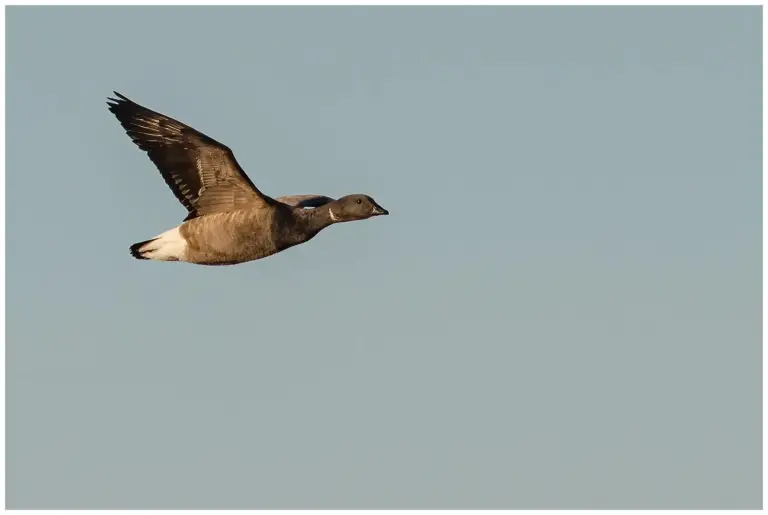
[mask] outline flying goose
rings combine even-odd
[[[390,213],[370,197],[362,194],[354,194],[335,199],[321,195],[298,195],[273,198],[261,192],[248,177],[228,147],[176,120],[137,104],[115,91],[116,98],[108,97],[107,105],[135,144],[148,155],[175,196],[189,212],[181,224],[151,239],[133,244],[129,249],[134,258],[164,261],[180,261],[203,265],[230,265],[261,259],[310,240],[320,231],[331,224],[361,220]]]

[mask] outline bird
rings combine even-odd
[[[234,265],[265,258],[310,240],[326,227],[336,224],[363,220],[390,214],[367,194],[351,194],[335,199],[329,196],[312,194],[294,195],[273,198],[259,190],[238,163],[230,148],[180,121],[145,107],[114,91],[115,97],[107,97],[108,108],[137,147],[145,152],[177,199],[187,210],[188,214],[180,224],[152,238],[130,245],[130,255],[139,260],[175,261],[208,266]]]

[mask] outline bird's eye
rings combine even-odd
[[[356,202],[357,204],[361,204],[362,202],[362,200],[361,199],[357,199]]]

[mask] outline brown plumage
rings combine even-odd
[[[258,190],[240,166],[229,148],[179,121],[146,108],[115,92],[116,98],[108,98],[108,106],[135,144],[146,152],[175,196],[188,211],[188,215],[180,225],[153,238],[130,246],[131,254],[138,259],[187,262],[206,265],[220,265],[235,264],[263,258],[309,240],[330,224],[364,219],[389,213],[367,195],[348,195],[337,200],[323,195],[294,195],[274,199]]]

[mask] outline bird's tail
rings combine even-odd
[[[130,246],[130,253],[134,258],[139,259],[146,260],[151,258],[145,255],[149,253],[149,249],[144,247],[149,247],[149,244],[153,243],[157,238],[152,239],[139,242],[134,244]]]
[[[187,245],[186,241],[181,234],[178,227],[176,227],[159,235],[155,238],[136,243],[130,246],[130,253],[135,259],[167,261],[177,261],[184,260],[186,253]]]

